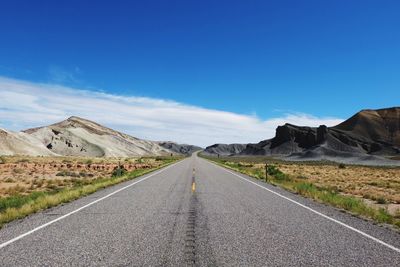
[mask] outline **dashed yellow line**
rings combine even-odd
[[[195,192],[195,187],[196,189],[195,183],[194,181],[192,184],[192,192]]]

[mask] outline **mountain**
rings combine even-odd
[[[355,139],[361,139],[367,142],[373,141],[382,147],[391,146],[400,147],[400,108],[398,107],[393,108],[374,110],[365,110],[358,113],[349,119],[333,128],[335,130],[346,134]],[[381,150],[377,146],[376,148],[372,148],[372,150]]]
[[[241,154],[244,149],[245,149],[247,145],[245,144],[215,144],[211,146],[208,146],[204,151],[205,154],[217,154],[223,156],[229,156],[234,155]]]
[[[180,144],[169,141],[165,142],[158,142],[158,145],[168,150],[179,154],[190,155],[194,152],[201,150],[202,150],[202,148],[197,146],[184,144]]]
[[[50,151],[56,154],[66,156],[110,157],[125,157],[134,156],[157,155],[168,155],[170,151],[160,146],[155,142],[142,140],[120,132],[111,129],[91,121],[81,118],[73,116],[61,122],[48,126],[29,129],[23,132],[39,140]]]
[[[64,121],[47,126],[34,128],[17,133],[0,129],[0,155],[17,155],[40,156],[76,156],[99,157],[125,157],[148,156],[157,156],[175,154],[186,154],[202,148],[188,145],[182,145],[171,142],[156,142],[144,140],[116,131],[89,120],[73,116]]]
[[[374,160],[378,161],[385,160],[382,156],[389,157],[400,155],[400,107],[374,110],[362,110],[344,122],[334,127],[327,127],[323,125],[316,127],[299,126],[288,124],[277,127],[275,137],[255,144],[244,144],[245,148],[234,153],[233,154],[230,145],[217,144],[206,148],[205,152],[210,154],[231,155],[264,155],[284,157],[289,159],[312,160],[318,160],[322,159],[335,160],[345,159],[357,161],[360,160]],[[218,152],[214,149],[219,148]]]
[[[54,156],[55,154],[40,143],[40,141],[33,137],[28,134],[21,132],[17,132],[19,133],[8,131],[0,128],[0,155],[23,155],[42,156],[40,155],[49,156]]]

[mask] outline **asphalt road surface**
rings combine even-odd
[[[285,191],[240,174],[234,173],[193,155],[189,158],[154,173],[100,191],[71,203],[38,213],[8,224],[0,230],[0,266],[400,266],[400,235],[396,232]]]

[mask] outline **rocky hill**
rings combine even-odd
[[[285,157],[292,159],[313,160],[326,159],[330,160],[347,159],[377,160],[381,160],[385,157],[400,156],[400,107],[375,110],[365,110],[361,111],[339,125],[332,127],[327,127],[323,125],[316,127],[307,127],[288,124],[278,127],[274,138],[262,141],[256,144],[247,144],[239,146],[245,148],[233,153],[228,145],[217,144],[206,148],[205,151],[210,154],[231,155],[263,155]],[[220,149],[217,152],[216,147]]]
[[[245,149],[247,145],[245,144],[215,144],[211,146],[208,146],[204,151],[205,154],[217,154],[223,156],[229,156],[234,155],[241,154],[244,149]]]
[[[195,152],[201,150],[202,150],[202,148],[197,146],[184,144],[180,144],[169,141],[165,142],[158,142],[158,146],[159,145],[162,147],[178,154],[190,155]]]
[[[54,155],[71,156],[104,157],[124,157],[147,156],[156,156],[182,153],[167,148],[160,145],[156,142],[139,139],[103,126],[92,121],[73,116],[61,122],[47,126],[29,129],[18,133],[15,133],[4,130],[0,130],[0,155],[28,155],[35,156],[39,155],[48,156]]]
[[[34,137],[39,140],[51,151],[59,155],[70,156],[111,157],[122,157],[152,155],[161,155],[170,153],[171,152],[160,146],[155,142],[142,140],[120,132],[111,129],[91,121],[77,117],[70,117],[67,120],[48,126],[25,130],[24,132]]]
[[[51,156],[55,154],[40,143],[40,141],[33,137],[28,134],[21,132],[13,132],[2,129],[0,129],[0,155],[23,155],[42,156],[40,155],[47,156]]]

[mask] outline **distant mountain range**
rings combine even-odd
[[[395,163],[389,158],[400,158],[400,107],[372,110],[362,110],[344,122],[334,127],[327,127],[323,125],[316,127],[298,126],[290,124],[286,124],[277,128],[275,137],[253,144],[216,144],[205,148],[204,153],[210,155],[235,156],[270,156],[290,160],[329,160],[354,163],[391,164]],[[119,132],[96,123],[92,121],[77,117],[71,117],[66,120],[52,125],[15,132],[0,129],[0,155],[62,156],[115,157],[155,156],[174,154],[189,154],[202,149],[196,146],[176,143],[144,140]],[[399,165],[400,161],[396,161]]]
[[[344,122],[334,127],[327,127],[323,125],[316,127],[298,126],[290,124],[286,124],[277,128],[275,137],[260,142],[255,144],[217,144],[207,147],[204,153],[214,155],[218,154],[225,156],[250,156],[259,155],[280,157],[291,160],[332,160],[359,163],[363,161],[376,161],[377,164],[391,157],[398,157],[400,154],[400,107],[374,110],[362,110]]]
[[[175,154],[189,154],[201,148],[193,146],[178,144],[171,142],[158,142],[143,140],[114,130],[103,126],[92,121],[73,116],[61,122],[47,126],[30,129],[17,133],[5,130],[0,130],[0,155],[19,155],[42,156],[76,156],[99,157],[123,157],[146,156],[155,156]]]
[[[164,148],[175,153],[187,155],[190,155],[195,152],[201,150],[203,150],[203,148],[197,146],[185,144],[178,144],[174,142],[168,141],[166,142],[157,142],[158,144],[159,145]]]

